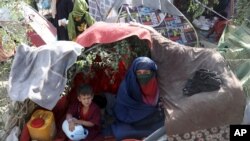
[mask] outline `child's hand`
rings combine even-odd
[[[69,130],[72,131],[75,129],[75,124],[72,120],[70,123],[69,121]]]
[[[82,120],[74,119],[73,118],[73,122],[76,124],[82,124]]]

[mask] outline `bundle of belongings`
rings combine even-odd
[[[211,71],[206,69],[199,69],[199,70],[195,72],[195,74],[192,79],[189,79],[186,84],[183,90],[183,94],[189,96],[190,96],[197,93],[204,92],[208,92],[218,90],[220,89],[220,85],[222,84],[222,81],[215,71]]]

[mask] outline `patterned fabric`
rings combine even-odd
[[[222,126],[220,127],[215,127],[208,129],[200,130],[192,132],[182,134],[178,135],[168,136],[168,141],[229,141],[229,126]]]
[[[89,0],[89,11],[91,16],[95,18],[93,19],[96,19],[96,21],[103,21],[106,17],[108,14],[108,13],[112,7],[115,1],[116,0]]]
[[[219,41],[220,38],[224,30],[224,29],[228,23],[228,21],[222,19],[222,20],[215,21],[217,22],[214,24],[214,28],[213,26],[216,36],[216,41]]]

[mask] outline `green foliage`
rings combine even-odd
[[[18,0],[4,0],[0,2],[0,8],[5,8],[9,9],[11,13],[9,14],[11,14],[10,18],[11,16],[11,21],[17,21],[21,19],[22,18],[23,18],[21,14],[20,7],[20,3],[23,1],[21,0],[22,1]],[[25,1],[27,0],[22,0]]]
[[[201,4],[204,4],[206,6],[210,8],[211,8],[219,3],[219,1],[217,0],[198,0],[202,3],[200,4],[201,3],[197,3],[197,2],[193,0],[189,0],[188,13],[189,11],[192,15],[192,18],[196,18],[203,14],[204,12],[208,12],[206,10]]]
[[[118,71],[118,65],[120,61],[124,62],[126,66],[129,66],[134,59],[135,58],[139,56],[150,56],[150,51],[147,43],[149,43],[144,40],[140,40],[137,36],[133,36],[126,39],[119,41],[107,44],[99,44],[95,45],[88,49],[82,52],[82,53],[78,58],[75,64],[69,69],[67,79],[68,77],[68,81],[67,85],[70,85],[72,80],[71,79],[75,77],[73,76],[79,72],[82,72],[87,76],[93,77],[95,74],[95,70],[103,70],[104,74],[111,77]],[[113,83],[113,79],[111,79],[110,81],[111,85]]]
[[[90,65],[91,66],[96,69],[112,68],[115,73],[118,69],[118,64],[120,61],[124,61],[126,65],[128,65],[132,62],[135,57],[142,56],[148,56],[149,52],[147,45],[147,42],[139,40],[136,36],[134,36],[123,40],[108,44],[104,44],[94,48],[89,51],[87,49],[86,53],[85,51],[86,55],[84,59],[83,57],[84,63],[83,63],[88,69]]]
[[[4,62],[0,62],[0,69],[1,67],[0,72],[0,84],[1,82],[1,81],[5,80],[5,82],[8,78],[11,67],[12,61],[12,59],[10,59]]]
[[[217,5],[219,0],[199,0],[200,3],[199,3],[195,0],[175,0],[174,3],[177,7],[184,15],[188,17],[189,20],[192,20],[203,14],[205,12],[209,12],[203,7],[206,6],[210,8],[215,7],[213,6]],[[201,5],[203,4],[204,6]]]
[[[248,0],[238,0],[236,4],[236,14],[233,18],[235,24],[240,25],[246,20],[248,20],[246,19],[250,20],[250,8],[249,10],[250,5],[250,1]]]
[[[13,52],[13,51],[16,47],[22,43],[24,43],[28,44],[29,42],[27,38],[27,36],[25,36],[28,29],[29,28],[27,24],[25,24],[24,18],[22,12],[22,8],[21,10],[20,3],[23,1],[17,0],[2,0],[0,3],[0,8],[6,9],[6,14],[10,18],[4,21],[0,21],[0,44],[3,48],[5,52]],[[10,71],[10,67],[12,62],[11,58],[10,60],[3,63],[1,63],[0,75],[0,79],[1,79],[7,75],[8,77],[8,73],[6,72]],[[24,0],[25,3],[26,0]]]
[[[250,1],[248,0],[237,0],[236,3],[236,7],[235,5],[236,11],[235,10],[236,14],[237,15],[233,15],[233,20],[234,24],[239,25],[241,25],[247,18],[249,21],[250,17],[250,8],[249,10],[250,5]],[[194,0],[186,0],[185,3],[180,6],[180,10],[183,12],[188,11],[188,13],[184,13],[192,16],[188,16],[193,19],[196,18],[206,12],[210,12],[209,11],[205,9],[202,5],[198,3]],[[219,0],[199,0],[201,3],[210,8],[212,8],[218,4],[219,4]],[[179,0],[183,2],[185,0]]]
[[[9,15],[9,19],[5,21],[0,21],[0,44],[3,48],[5,52],[12,52],[16,47],[22,43],[29,44],[29,42],[26,35],[27,30],[30,30],[24,19],[20,5],[21,2],[26,2],[30,5],[33,0],[0,0],[0,9],[4,9],[8,12],[10,12],[6,15]],[[0,98],[1,96],[0,103],[0,116],[1,114],[0,123],[0,138],[4,141],[9,132],[10,132],[11,128],[6,129],[6,125],[11,123],[5,121],[8,117],[10,113],[14,115],[18,112],[15,110],[12,111],[10,107],[11,105],[11,101],[7,95],[7,82],[11,68],[13,58],[9,58],[9,59],[3,62],[0,62]],[[0,17],[2,16],[4,15],[0,15]]]

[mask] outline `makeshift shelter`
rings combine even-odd
[[[130,0],[116,0],[118,1],[110,0],[101,1],[95,0],[89,0],[89,11],[92,16],[98,21],[114,22],[127,23],[131,21],[137,22],[146,25],[148,25],[154,28],[164,36],[169,39],[173,41],[178,42],[181,44],[192,46],[198,46],[198,36],[194,28],[187,18],[168,0],[156,0],[153,2],[150,0],[138,0],[134,1]]]
[[[178,135],[189,133],[187,134],[191,135],[191,132],[198,131],[211,130],[210,139],[214,137],[211,136],[219,131],[220,135],[224,133],[228,135],[224,126],[227,126],[231,124],[240,124],[244,115],[245,101],[245,97],[241,84],[234,74],[228,67],[220,53],[213,49],[197,48],[182,45],[174,42],[164,37],[155,30],[148,26],[144,26],[140,24],[135,24],[131,25],[127,24],[121,24],[97,22],[78,37],[76,41],[88,49],[83,54],[87,54],[96,51],[100,45],[112,43],[136,36],[147,46],[150,52],[149,56],[154,60],[159,68],[157,74],[160,87],[160,95],[164,100],[164,106],[166,118],[162,133],[168,135],[170,139]],[[223,81],[218,90],[210,91],[202,91],[193,95],[189,96],[183,94],[183,89],[188,80],[193,77],[198,69],[207,69],[216,72],[217,76]],[[97,85],[96,91],[109,91],[117,89],[117,87],[108,87],[111,86],[115,86],[121,81],[128,66],[118,63],[122,66],[118,66],[118,74],[116,71],[115,83],[107,83],[112,77],[103,77],[107,75],[104,70],[98,72],[98,79],[93,78],[91,82],[95,81]],[[53,110],[57,124],[58,131],[60,131],[62,121],[64,117],[64,112],[67,107],[67,104],[70,103],[75,94],[75,90],[73,86],[69,93],[58,101],[58,99],[54,99],[53,104],[57,103],[55,107],[46,107],[49,108],[53,108]],[[78,84],[85,81],[83,75],[74,75],[75,77],[73,83]],[[28,134],[26,125],[24,126],[20,140],[27,139]],[[56,97],[60,95],[59,91],[50,92]],[[44,91],[40,91],[41,97],[41,101],[46,101],[45,97],[42,96]],[[204,139],[208,137],[204,132],[204,136],[194,137],[197,139],[202,138]],[[46,89],[48,85],[41,85],[40,90]],[[187,139],[193,139],[194,136],[183,136]],[[61,89],[61,86],[53,88],[56,90]],[[25,119],[28,120],[30,116],[30,112]],[[15,85],[10,85],[10,89],[14,88]],[[31,104],[24,100],[24,103],[31,105]],[[56,137],[63,137],[63,133]],[[141,46],[137,45],[132,47],[137,48]],[[142,56],[149,55],[146,53],[140,55]],[[61,67],[55,64],[54,68]],[[80,69],[83,74],[85,69]],[[29,88],[37,91],[38,89]],[[35,75],[40,75],[40,73],[36,73]],[[103,82],[99,82],[102,80],[107,80]],[[18,115],[12,115],[15,117]],[[45,107],[47,106],[45,102]]]
[[[146,44],[149,50],[149,54],[145,53],[139,55],[149,55],[159,66],[159,71],[158,71],[160,87],[160,94],[164,101],[166,117],[166,125],[160,129],[160,135],[157,131],[151,136],[144,139],[149,140],[154,136],[160,137],[167,134],[169,139],[172,140],[176,137],[186,139],[205,139],[210,140],[214,139],[217,134],[220,138],[228,139],[228,125],[241,123],[244,111],[245,103],[245,98],[241,85],[239,81],[225,63],[223,57],[216,51],[212,49],[197,48],[193,48],[175,43],[159,34],[154,30],[147,26],[137,25],[115,24],[97,23],[77,38],[77,42],[89,49],[85,51],[83,56],[78,56],[82,61],[85,55],[100,48],[99,44],[108,44],[136,36]],[[188,79],[192,78],[197,70],[202,69],[214,70],[222,80],[222,84],[219,90],[210,92],[201,92],[191,96],[184,95],[182,91]],[[119,84],[123,77],[130,62],[129,61],[124,64],[123,62],[118,62],[118,72],[113,74],[114,78],[108,76],[105,71],[101,70],[95,72],[95,76],[88,81],[96,86],[95,91],[110,91],[115,93]],[[74,96],[75,90],[73,86],[65,98],[64,96],[58,101],[59,96],[65,83],[61,83],[60,87],[54,87],[57,91],[52,92],[49,97],[54,96],[58,98],[51,100],[48,106],[45,99],[44,94],[41,90],[41,101],[45,101],[41,106],[50,109],[55,105],[52,110],[55,114],[57,127],[60,131],[62,119],[65,115],[64,112]],[[19,104],[18,107],[21,111],[25,109],[29,106],[27,113],[23,119],[27,121],[35,108],[33,107],[34,103],[28,100],[23,99],[25,104]],[[77,84],[86,81],[81,73],[76,74],[77,66],[68,79],[75,76],[75,78],[72,83]],[[29,139],[27,127],[23,128],[20,140],[25,140]],[[121,35],[124,35],[124,31],[131,31],[131,34],[127,34],[121,38],[116,38],[116,40],[110,40],[114,38],[104,38]],[[131,12],[126,10],[128,7],[124,9],[118,10],[123,4],[119,3],[117,7],[113,9],[119,15],[116,11]],[[158,7],[164,1],[155,1],[157,6],[152,8],[157,9],[165,8],[167,6]],[[20,124],[21,120],[20,115],[13,115],[10,119],[14,116]],[[88,72],[89,68],[80,68],[82,73]],[[128,28],[125,30],[113,31],[118,27],[121,29]],[[144,1],[143,5],[153,5]],[[66,137],[59,133],[57,137]],[[16,128],[10,126],[13,132]],[[40,73],[36,73],[35,75],[40,75]],[[17,123],[13,125],[22,125]],[[142,3],[139,4],[135,6],[140,6]],[[132,1],[136,3],[140,1]],[[173,12],[173,16],[177,13]],[[76,65],[79,63],[77,59]],[[110,80],[114,80],[112,84]],[[46,89],[44,85],[42,88]],[[35,89],[36,91],[42,89]],[[63,77],[66,78],[65,74]],[[138,31],[134,33],[133,31]],[[132,56],[132,58],[137,56]]]

